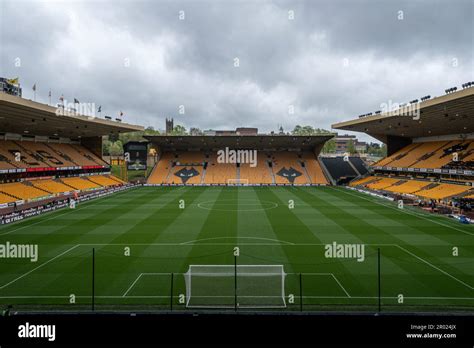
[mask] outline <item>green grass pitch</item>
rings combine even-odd
[[[192,265],[234,265],[234,248],[239,247],[240,254],[237,258],[238,265],[283,265],[285,273],[285,301],[287,310],[301,310],[300,295],[303,300],[303,310],[376,310],[378,301],[377,248],[381,254],[381,289],[382,311],[434,310],[443,311],[472,310],[474,306],[474,229],[443,217],[431,215],[414,209],[399,210],[394,203],[342,188],[328,187],[142,187],[78,205],[76,209],[62,210],[0,228],[0,243],[39,244],[39,258],[37,262],[24,259],[0,259],[0,306],[11,305],[15,308],[80,310],[90,308],[92,283],[92,249],[95,248],[95,308],[168,310],[173,302],[173,310],[187,310],[181,295],[186,293],[183,273]],[[334,243],[365,244],[365,260],[325,258],[325,244]],[[218,279],[203,290],[211,295],[220,292]],[[294,209],[289,209],[289,200],[294,200]],[[185,209],[179,209],[180,200],[184,201]],[[453,248],[458,248],[458,256],[453,256]],[[173,278],[173,289],[171,298],[171,278]],[[70,303],[72,294],[76,303]]]

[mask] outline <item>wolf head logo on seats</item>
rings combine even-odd
[[[182,181],[182,183],[186,183],[189,179],[195,176],[199,175],[199,172],[194,168],[187,169],[186,167],[176,172],[175,175],[179,177]]]
[[[298,177],[302,175],[303,174],[292,167],[291,166],[288,170],[285,166],[284,168],[277,172],[277,176],[278,175],[287,179],[290,183],[294,183],[295,179]]]

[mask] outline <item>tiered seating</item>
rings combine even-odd
[[[171,168],[171,172],[168,178],[167,183],[175,184],[184,182],[176,174],[181,171],[188,171],[195,170],[199,175],[190,176],[185,180],[186,184],[200,184],[202,179],[203,166],[198,164],[204,164],[204,154],[201,152],[192,151],[194,152],[188,152],[180,153],[175,156],[172,161],[176,163],[175,167]]]
[[[150,175],[147,182],[151,184],[223,184],[228,183],[230,179],[239,179],[250,184],[270,184],[274,182],[278,184],[305,184],[309,183],[320,184],[329,184],[320,164],[313,154],[309,152],[299,155],[295,152],[282,152],[267,154],[260,153],[257,157],[257,167],[251,167],[249,163],[241,163],[239,167],[232,163],[217,163],[217,154],[206,155],[202,152],[194,152],[180,153],[164,153]],[[204,170],[204,163],[207,163],[206,170]],[[186,180],[182,179],[187,176]]]
[[[60,182],[55,180],[48,179],[46,180],[35,180],[30,182],[36,187],[43,190],[53,193],[60,193],[67,192],[71,191],[71,187],[67,186]]]
[[[10,140],[6,141],[0,141],[0,169],[27,168],[56,167],[89,166],[96,165],[107,166],[106,162],[81,145],[72,144],[44,143],[28,141],[15,141]],[[21,160],[16,162],[15,155],[16,151],[21,154]]]
[[[267,156],[257,156],[257,167],[250,167],[250,164],[240,164],[240,179],[247,179],[249,184],[259,184],[257,183],[266,184],[272,184],[272,178],[271,171],[267,163]]]
[[[352,181],[350,184],[350,186],[354,187],[366,183],[377,180],[380,180],[380,178],[373,176],[369,176],[367,177],[362,178]]]
[[[99,188],[101,185],[95,183],[89,180],[84,177],[70,177],[68,178],[62,178],[61,181],[65,184],[75,189],[80,190],[86,190],[90,189]]]
[[[382,179],[377,181],[377,182],[367,184],[367,187],[371,189],[378,190],[382,190],[388,187],[393,185],[401,180],[402,179],[386,178],[382,178]]]
[[[111,175],[105,175],[103,176],[107,177],[116,182],[116,184],[126,184],[126,182],[122,180],[118,177]]]
[[[217,155],[211,155],[208,160],[208,164],[204,180],[204,183],[210,184],[213,183],[218,183],[223,184],[228,183],[228,179],[237,179],[237,167],[235,164],[227,163],[217,163]]]
[[[92,176],[88,176],[88,180],[92,181],[92,182],[100,185],[105,187],[110,186],[118,185],[119,183],[118,181],[114,180],[107,176],[101,175],[90,175]]]
[[[392,192],[399,193],[412,194],[422,189],[427,186],[431,185],[433,183],[426,181],[409,180],[399,185],[390,186],[385,188],[386,191],[390,191]]]
[[[319,162],[312,153],[303,153],[302,158],[304,159],[307,172],[310,177],[311,181],[311,183],[316,184],[329,184],[328,180],[324,174]]]
[[[437,141],[422,143],[417,143],[411,144],[373,165],[376,166],[383,166],[411,168],[428,168],[432,169],[446,167],[456,167],[457,163],[452,161],[452,153],[457,151],[460,167],[463,167],[463,164],[474,160],[474,141],[470,140],[465,142],[457,141]]]
[[[412,151],[417,148],[420,144],[414,143],[412,143],[391,155],[386,157],[374,164],[374,166],[392,166],[393,168],[392,162],[400,159],[406,156]]]
[[[1,192],[0,193],[0,204],[11,203],[17,201],[15,200],[19,200],[17,198],[7,195]]]
[[[334,180],[338,181],[344,178],[354,178],[358,176],[358,175],[354,170],[351,165],[351,164],[346,161],[344,161],[343,157],[321,157],[321,161],[326,167],[330,174]]]
[[[13,196],[23,200],[27,200],[47,196],[49,195],[49,193],[30,185],[20,182],[14,183],[0,184],[0,192],[6,193]]]
[[[164,153],[161,157],[157,164],[152,171],[152,172],[148,178],[148,183],[153,184],[161,184],[166,183],[166,180],[168,176],[170,168],[171,168],[171,164],[170,161],[175,157],[170,153]]]
[[[416,163],[420,164],[420,159],[424,157],[429,158],[428,156],[433,153],[435,153],[441,148],[448,145],[450,143],[445,141],[443,142],[432,142],[422,143],[400,159],[392,161],[388,166],[395,167],[410,167]]]
[[[416,195],[427,198],[434,199],[443,199],[449,197],[458,195],[468,191],[473,187],[467,186],[451,184],[442,183],[435,187],[429,189],[417,191]]]

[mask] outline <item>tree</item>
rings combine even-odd
[[[348,142],[347,149],[348,153],[352,155],[357,153],[357,151],[356,151],[353,139],[350,139]]]
[[[334,153],[336,150],[336,144],[334,139],[329,139],[324,145],[322,151],[322,153]]]
[[[110,146],[110,155],[112,156],[116,156],[123,155],[123,146],[121,141],[120,140],[115,142]]]
[[[313,128],[312,126],[308,125],[304,126],[298,125],[297,124],[291,133],[293,135],[305,136],[303,135],[312,135],[329,134],[333,134],[331,131],[323,129],[317,128]]]
[[[172,135],[187,135],[187,132],[185,127],[180,125],[177,125],[173,128]]]
[[[202,130],[198,128],[193,127],[191,128],[190,129],[189,134],[195,136],[199,136],[204,135],[204,132]]]

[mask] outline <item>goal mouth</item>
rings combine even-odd
[[[186,308],[250,308],[254,309],[263,308],[286,308],[285,291],[285,280],[286,274],[282,265],[190,265],[188,270],[184,275],[186,286]]]
[[[227,179],[227,184],[229,185],[244,186],[248,186],[249,184],[248,179]]]

